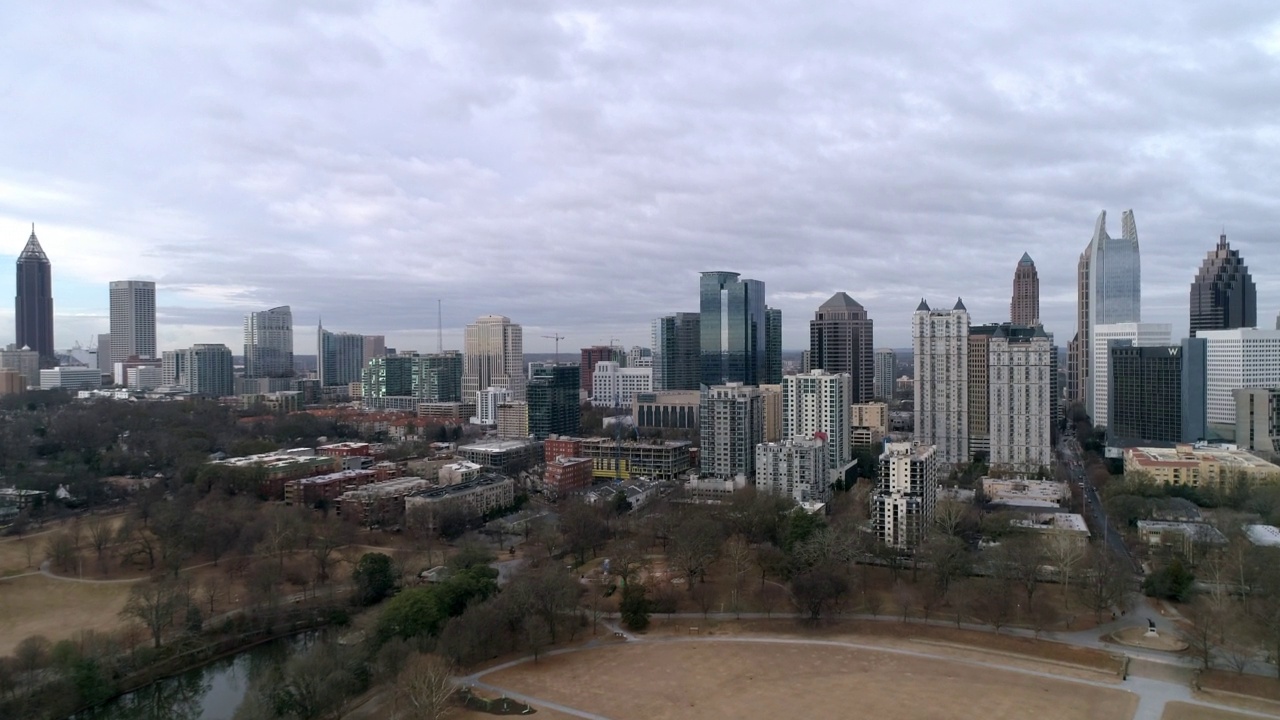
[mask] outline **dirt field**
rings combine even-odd
[[[1132,717],[1138,699],[1130,693],[937,660],[835,647],[721,642],[636,644],[549,658],[485,676],[485,682],[620,720],[659,720],[700,716],[751,719],[863,716],[929,720],[973,718],[978,707],[984,719],[1084,720]]]
[[[1253,720],[1256,716],[1243,714],[1220,710],[1174,701],[1166,704],[1165,710],[1162,716],[1162,720]]]
[[[41,633],[54,642],[71,636],[83,629],[112,629],[122,624],[118,614],[125,602],[129,591],[129,584],[92,584],[61,581],[39,576],[33,576],[7,580],[0,584],[0,656],[9,654],[23,638]]]

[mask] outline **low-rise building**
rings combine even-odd
[[[509,478],[494,474],[488,474],[462,484],[434,488],[417,492],[404,498],[406,513],[412,515],[414,522],[427,531],[439,530],[439,520],[445,509],[462,508],[471,519],[479,518],[490,512],[512,506],[515,500],[514,482]]]
[[[452,485],[464,483],[474,479],[480,475],[483,469],[480,464],[463,460],[445,465],[439,468],[438,477],[440,485]]]
[[[416,410],[418,417],[444,423],[457,424],[463,424],[476,414],[476,407],[475,403],[459,402],[425,402],[416,404]]]
[[[696,390],[667,390],[669,391],[643,392],[635,394],[632,406],[632,416],[636,426],[640,428],[679,429],[693,429],[698,427],[701,398],[700,392]]]
[[[1198,549],[1210,546],[1219,546],[1227,544],[1227,538],[1214,527],[1206,523],[1155,521],[1138,521],[1137,526],[1140,539],[1151,547],[1168,546],[1176,550],[1193,562],[1199,554]]]
[[[1272,483],[1280,481],[1280,467],[1231,445],[1179,444],[1172,448],[1158,448],[1146,447],[1126,449],[1124,453],[1124,470],[1126,475],[1133,473],[1146,473],[1158,483],[1199,487],[1215,487],[1243,477],[1254,483]]]
[[[280,500],[284,498],[284,488],[286,483],[292,480],[334,472],[339,469],[339,461],[335,458],[317,455],[312,448],[298,448],[214,461],[210,464],[252,470],[259,483],[259,493],[263,498]]]
[[[380,526],[385,527],[400,525],[404,522],[406,499],[411,494],[422,491],[430,487],[430,483],[424,479],[416,477],[404,477],[395,479],[371,483],[360,488],[345,493],[339,497],[336,506],[338,515],[344,520],[366,527]]]
[[[292,480],[284,483],[284,500],[286,504],[306,508],[313,507],[322,502],[332,502],[345,492],[361,487],[375,481],[378,477],[373,470],[344,470],[338,472]]]
[[[296,412],[302,408],[301,391],[278,391],[269,393],[251,393],[238,396],[241,408],[246,410],[260,404],[264,406],[268,411],[280,413]]]
[[[103,374],[96,368],[67,366],[40,370],[40,381],[39,385],[42,390],[64,389],[68,390],[97,389],[103,386]]]
[[[543,449],[541,442],[529,439],[498,439],[481,441],[458,447],[455,454],[462,459],[504,472],[512,472],[531,467],[540,461]]]
[[[683,496],[687,501],[695,503],[717,504],[729,501],[733,494],[746,488],[748,484],[747,477],[742,474],[729,478],[707,477],[699,477],[696,473],[692,473],[686,479],[683,486]]]
[[[999,478],[983,477],[980,484],[984,495],[991,504],[1019,507],[1058,508],[1070,500],[1070,490],[1067,483],[1063,482],[1020,478]]]
[[[545,492],[550,496],[554,498],[564,497],[574,492],[589,488],[593,481],[593,459],[581,457],[566,457],[562,456],[547,462],[544,471],[543,484]]]
[[[1053,537],[1066,538],[1083,547],[1087,545],[1090,535],[1085,519],[1080,514],[1051,512],[1049,513],[1034,513],[1012,520],[1011,526],[1017,528],[1044,534]]]

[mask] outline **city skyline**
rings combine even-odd
[[[157,282],[159,347],[237,341],[239,318],[253,309],[290,304],[299,318],[298,347],[312,348],[315,316],[354,332],[386,334],[392,346],[428,350],[436,344],[431,300],[444,301],[446,346],[460,348],[463,325],[481,314],[504,314],[528,328],[530,352],[550,351],[552,331],[579,348],[610,340],[645,346],[649,320],[691,306],[698,271],[726,267],[769,284],[770,305],[784,311],[784,349],[803,349],[806,319],[832,292],[847,291],[868,309],[882,346],[908,347],[911,310],[919,297],[964,297],[978,322],[1006,317],[1008,275],[1024,251],[1037,260],[1044,326],[1063,343],[1073,335],[1073,263],[1100,208],[1133,207],[1150,253],[1144,264],[1143,320],[1170,323],[1185,336],[1188,283],[1223,225],[1256,277],[1261,318],[1280,311],[1280,246],[1270,240],[1279,214],[1270,183],[1280,159],[1268,152],[1271,112],[1244,88],[1266,87],[1280,44],[1273,32],[1278,10],[1261,4],[1225,16],[1194,4],[1063,7],[1048,19],[1030,7],[988,8],[991,23],[953,22],[951,11],[928,4],[903,10],[832,8],[801,14],[766,4],[744,19],[725,6],[699,6],[674,25],[658,10],[636,16],[625,7],[570,3],[524,8],[496,33],[463,5],[423,11],[394,3],[310,12],[251,7],[234,20],[194,6],[161,11],[102,5],[71,19],[41,6],[7,9],[3,30],[14,57],[12,141],[0,153],[0,257],[16,258],[33,220],[55,269],[57,347],[86,343],[106,328],[105,283],[123,276]],[[190,72],[163,72],[142,82],[131,69],[177,52]],[[12,311],[2,308],[0,343],[12,342]],[[102,44],[74,42],[91,28]],[[0,292],[13,296],[12,278],[0,276]],[[972,67],[951,60],[982,52]]]

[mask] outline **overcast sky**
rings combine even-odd
[[[1189,282],[1224,227],[1258,282],[1259,324],[1273,326],[1280,300],[1280,10],[1275,2],[736,2],[465,0],[442,2],[294,1],[60,2],[1,3],[0,258],[17,256],[33,223],[53,266],[58,348],[107,332],[107,282],[123,278],[157,281],[160,347],[223,341],[239,352],[243,314],[287,303],[294,309],[296,353],[313,353],[316,317],[335,330],[386,334],[392,347],[434,349],[437,298],[444,300],[445,347],[461,347],[461,327],[480,314],[502,313],[525,326],[525,351],[551,350],[553,331],[567,336],[561,350],[609,341],[647,345],[651,317],[697,309],[697,272],[729,269],[766,282],[769,304],[784,309],[785,348],[805,348],[811,312],[835,291],[846,291],[870,310],[879,346],[909,346],[909,318],[921,296],[948,307],[961,295],[976,322],[1006,321],[1015,262],[1027,250],[1039,266],[1044,323],[1063,346],[1074,332],[1075,264],[1103,208],[1117,237],[1121,210],[1134,209],[1142,247],[1143,318],[1186,333]],[[12,303],[0,304],[0,344],[13,340]],[[13,297],[13,272],[0,272],[0,296]]]

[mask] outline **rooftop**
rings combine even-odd
[[[483,440],[470,444],[459,446],[458,451],[498,452],[526,448],[536,444],[536,441],[520,439],[493,439],[489,440]]]
[[[1271,525],[1252,524],[1244,526],[1245,533],[1251,543],[1258,546],[1276,547],[1280,545],[1280,528]]]
[[[1142,466],[1159,467],[1186,467],[1206,462],[1218,463],[1240,469],[1249,469],[1262,470],[1280,473],[1280,467],[1258,457],[1233,445],[1181,444],[1171,448],[1138,447],[1125,450],[1126,460],[1130,459]]]

